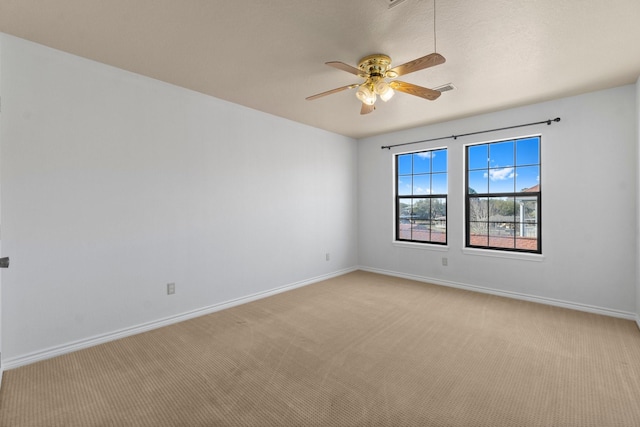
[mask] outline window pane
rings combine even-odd
[[[539,156],[539,138],[530,138],[518,140],[516,144],[516,165],[535,165],[540,163]]]
[[[538,249],[538,239],[535,237],[518,237],[516,240],[516,249],[523,249],[529,251],[537,251]]]
[[[538,211],[538,197],[515,197],[516,207],[515,237],[516,235],[515,248],[530,251],[534,251],[538,250],[538,225],[537,221]]]
[[[515,178],[514,167],[504,167],[506,168],[493,169],[489,169],[489,192],[492,193],[511,192],[510,193],[514,192]]]
[[[399,223],[398,226],[398,234],[397,239],[410,240],[411,238],[411,222],[409,218],[401,218]]]
[[[407,222],[410,218],[412,207],[411,199],[406,199],[404,198],[399,200],[399,215],[400,219],[404,221],[407,220]]]
[[[488,169],[488,147],[487,143],[482,145],[468,146],[468,170],[484,169]]]
[[[443,150],[437,150],[432,152],[432,172],[447,172],[447,150],[445,149]]]
[[[490,144],[489,149],[490,159],[489,163],[491,168],[502,168],[514,166],[514,141],[508,141],[506,142],[496,143]]]
[[[434,173],[432,176],[432,185],[431,194],[448,194],[447,173]]]
[[[399,201],[398,212],[399,219],[398,230],[398,239],[404,239],[409,240],[411,237],[411,224],[412,206],[411,199],[402,199]]]
[[[539,166],[527,166],[525,167],[518,167],[516,177],[516,191],[520,192],[525,191],[539,191],[538,184],[539,184],[540,170]]]
[[[401,199],[399,205],[398,209],[399,213],[398,236],[399,239],[411,240],[411,224],[413,220],[413,201],[410,199]]]
[[[534,222],[530,222],[522,223],[524,222],[519,222],[515,224],[515,234],[517,238],[522,238],[537,239],[537,228],[538,224]]]
[[[489,198],[489,221],[500,223],[513,223],[515,220],[515,215],[514,198],[503,198]]]
[[[427,241],[429,240],[429,231],[430,203],[430,199],[413,199],[412,232],[412,240]]]
[[[520,249],[532,251],[536,251],[538,248],[537,223],[531,223],[523,224],[521,223],[517,225],[516,233],[516,240],[515,244],[517,249]]]
[[[430,174],[424,175],[414,175],[413,180],[413,195],[425,195],[430,194]]]
[[[419,153],[415,153],[413,156],[413,173],[418,174],[427,173],[431,171],[430,165],[431,161],[431,152],[423,152]]]
[[[488,198],[470,198],[469,203],[469,221],[488,221],[488,215],[489,211],[488,206]]]
[[[446,203],[446,198],[433,198],[431,201],[430,228],[431,234],[431,241],[443,243],[446,243],[446,216],[447,212]]]
[[[412,182],[412,176],[410,175],[408,176],[402,176],[398,177],[398,195],[411,195],[413,187]]]
[[[411,240],[415,241],[426,242],[430,242],[430,235],[429,230],[426,225],[422,222],[415,221],[412,225],[411,237],[412,235]]]
[[[446,207],[446,198],[431,198],[430,215],[430,219],[433,221],[439,220],[440,221],[446,221],[446,216],[447,212]]]
[[[469,244],[472,246],[488,246],[488,226],[486,222],[470,222],[469,225],[470,232],[469,239]]]
[[[488,193],[488,177],[486,169],[483,171],[481,170],[468,172],[468,190],[469,194],[484,194]]]
[[[397,156],[398,162],[398,172],[397,170],[398,175],[410,175],[412,172],[412,157],[411,153],[406,155],[401,155]]]
[[[446,243],[446,219],[442,220],[437,220],[433,221],[433,224],[431,230],[431,241],[441,243]]]
[[[410,222],[405,222],[407,223],[403,223],[399,224],[399,227],[398,234],[399,232],[398,239],[405,240],[410,240],[411,238],[411,226]]]
[[[506,248],[513,249],[515,246],[513,232],[513,228],[509,227],[504,224],[490,223],[489,230],[489,246],[501,248]]]
[[[537,197],[517,197],[516,200],[516,221],[524,223],[533,223],[537,222],[538,209],[537,202]]]
[[[419,199],[413,199],[412,219],[417,220],[423,221],[428,220],[430,213],[430,200],[421,198]]]

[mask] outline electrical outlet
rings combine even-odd
[[[175,283],[168,283],[167,286],[167,295],[170,295],[175,294]]]
[[[443,257],[442,260],[442,265],[444,266],[448,266],[448,259],[447,257]]]

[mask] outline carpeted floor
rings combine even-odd
[[[630,321],[356,271],[340,277],[202,317],[5,372],[0,397],[0,426],[68,426],[475,426],[576,426],[587,427],[640,426],[640,330]]]

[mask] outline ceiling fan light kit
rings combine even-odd
[[[394,94],[393,90],[387,82],[381,79],[375,84],[374,89],[374,91],[379,95],[381,99],[385,102],[392,98]]]
[[[365,104],[370,105],[374,105],[376,100],[376,96],[375,92],[371,89],[369,85],[365,84],[361,84],[356,94],[356,97]]]

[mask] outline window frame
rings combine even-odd
[[[425,248],[433,244],[437,247],[446,247],[448,244],[448,224],[449,226],[448,209],[449,177],[449,152],[448,147],[444,146],[399,153],[394,154],[394,243],[399,244],[415,244]],[[401,201],[408,199],[444,199],[444,241],[431,240],[420,240],[401,238],[401,232],[400,228],[401,224]],[[432,168],[433,162],[431,157],[430,159],[429,173],[417,174],[414,173],[412,163],[412,173],[409,175],[400,175],[399,160],[401,156],[430,152],[445,151],[446,155],[445,172],[434,172]],[[423,194],[413,195],[400,194],[399,188],[400,176],[411,176],[413,181],[414,175],[429,175],[430,185],[433,185],[433,175],[442,174],[446,175],[446,193]],[[429,233],[430,239],[432,230],[430,228]]]
[[[468,144],[464,146],[464,194],[465,206],[464,211],[465,215],[464,224],[465,235],[464,246],[465,250],[492,251],[500,251],[500,253],[527,254],[542,255],[542,138],[540,134]],[[517,168],[537,166],[539,175],[537,182],[537,191],[515,191],[515,186],[513,192],[498,192],[492,193],[489,185],[486,193],[470,193],[470,171],[479,171],[485,169],[470,169],[469,148],[486,144],[489,154],[491,145],[513,141],[514,145],[513,163],[514,173],[517,178]],[[491,229],[491,224],[496,221],[492,221],[487,211],[487,245],[472,244],[471,222],[471,204],[473,199],[487,199],[487,209],[491,199],[505,199],[503,198],[513,199],[514,205],[514,218],[513,247],[506,247],[490,245]],[[515,228],[519,223],[524,226],[525,222],[518,222],[515,218],[517,201],[524,198],[529,199],[535,203],[536,233],[537,244],[535,249],[519,248]],[[538,141],[538,164],[517,165],[517,141],[531,139],[535,137]],[[488,158],[487,165],[487,174],[492,168]],[[517,181],[513,181],[516,186]]]

